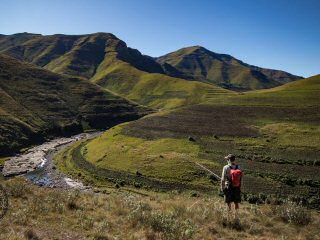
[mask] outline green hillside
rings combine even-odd
[[[158,189],[210,189],[214,183],[217,187],[218,183],[209,181],[205,172],[197,166],[195,162],[201,163],[219,174],[225,162],[222,157],[231,152],[237,156],[238,162],[243,168],[246,174],[244,185],[245,197],[250,198],[271,195],[283,196],[294,195],[310,205],[319,207],[320,193],[320,179],[317,173],[320,169],[319,147],[320,137],[319,89],[320,75],[268,90],[250,92],[217,99],[203,104],[195,105],[164,113],[153,115],[128,124],[118,126],[107,131],[100,137],[81,144],[75,145],[57,157],[61,170],[74,174],[82,172],[83,179],[95,184],[106,184],[105,176],[109,176],[108,180],[112,182],[122,181],[126,184]],[[143,177],[139,179],[135,175],[137,170]],[[62,163],[62,159],[68,159],[66,163]]]
[[[281,85],[286,82],[298,79],[299,77],[280,71],[264,69],[248,65],[228,55],[213,53],[201,47],[185,48],[161,57],[156,62],[153,58],[141,54],[138,50],[127,47],[126,43],[109,33],[99,33],[83,35],[65,35],[59,34],[46,36],[34,34],[23,33],[1,37],[0,42],[0,52],[37,65],[57,73],[84,78],[102,86],[116,94],[153,108],[174,108],[204,102],[213,96],[233,94],[232,92],[222,89],[242,90],[268,88]]]
[[[0,52],[14,57],[40,66],[54,72],[67,75],[79,77],[92,81],[117,94],[145,105],[155,108],[173,108],[185,105],[203,102],[213,95],[228,94],[232,92],[210,85],[197,82],[192,82],[164,75],[162,67],[153,58],[143,55],[137,50],[127,47],[125,43],[113,35],[106,33],[97,33],[95,34],[70,36],[60,34],[48,36],[25,34],[6,36],[0,41]]]
[[[282,71],[261,68],[249,65],[229,55],[223,54],[217,54],[199,46],[192,46],[194,47],[183,48],[158,58],[157,61],[162,64],[167,74],[172,76],[198,80],[215,84],[217,84],[222,87],[237,90],[243,90],[271,88],[292,81],[302,78]]]
[[[81,132],[86,129],[98,129],[110,127],[118,123],[138,118],[147,111],[135,104],[114,95],[104,90],[100,87],[87,81],[76,78],[65,77],[19,61],[8,56],[0,55],[0,140],[0,155],[8,154],[18,150],[22,147],[44,140],[44,138],[52,136],[67,135]]]
[[[129,64],[120,60],[115,60],[112,64],[107,67],[101,67],[102,69],[90,80],[93,82],[111,91],[144,105],[154,108],[173,108],[203,102],[213,97],[233,94],[232,92],[215,86],[194,81],[192,82],[177,78],[170,77],[163,74],[155,73],[147,73],[133,67]],[[103,66],[106,63],[102,63]]]
[[[275,88],[263,90],[248,92],[245,94],[237,96],[236,100],[232,98],[226,98],[220,103],[230,104],[234,104],[235,100],[237,104],[246,105],[278,105],[290,107],[317,107],[320,103],[319,99],[320,95],[320,75],[316,75],[316,76],[286,84]]]

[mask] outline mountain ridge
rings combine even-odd
[[[263,68],[248,64],[230,55],[213,52],[201,46],[198,45],[194,46],[186,47],[159,57],[155,58],[164,68],[167,74],[177,77],[182,77],[193,80],[198,79],[202,81],[209,82],[227,88],[243,90],[249,90],[274,87],[285,83],[304,78],[302,77],[293,75],[284,71]],[[250,85],[249,78],[252,82],[256,82],[256,85]]]
[[[144,72],[166,74],[173,77],[191,80],[199,80],[211,84],[216,84],[228,89],[239,90],[249,90],[274,87],[291,81],[303,78],[283,71],[264,68],[248,64],[227,54],[222,54],[213,52],[199,45],[189,47],[185,47],[178,50],[159,57],[154,58],[143,54],[136,49],[128,47],[126,43],[111,33],[98,32],[89,34],[71,35],[62,34],[46,35],[30,33],[21,33],[10,35],[4,35],[0,40],[0,52],[10,55],[19,59],[27,61],[46,68],[55,72],[88,78],[92,78],[101,63],[108,53],[115,52],[117,58]],[[84,63],[89,62],[85,64],[76,65],[78,63]],[[83,59],[84,54],[87,59]]]
[[[0,40],[0,52],[6,54],[42,67],[56,73],[62,74],[74,77],[80,77],[99,85],[108,90],[119,95],[144,105],[154,108],[173,108],[185,105],[198,103],[206,100],[208,94],[212,94],[229,93],[229,91],[210,85],[199,82],[191,82],[184,79],[176,78],[165,75],[161,65],[151,57],[141,54],[138,50],[127,47],[126,43],[112,34],[104,33],[96,33],[96,34],[73,36],[62,35],[36,36],[29,39],[30,35],[25,36],[21,35],[22,40],[14,42],[8,37]],[[2,47],[10,45],[9,49]],[[7,41],[12,44],[3,44]]]

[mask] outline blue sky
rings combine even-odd
[[[0,5],[1,12],[0,19],[0,34],[11,34],[19,32],[29,32],[45,34],[63,33],[68,34],[81,34],[97,32],[111,32],[127,43],[131,47],[139,49],[142,53],[153,56],[159,56],[186,46],[199,45],[203,46],[214,52],[229,54],[250,64],[258,66],[283,70],[306,77],[320,73],[320,0],[279,0],[275,1],[263,0],[141,0],[39,0],[1,0]]]

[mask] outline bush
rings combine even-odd
[[[255,195],[251,194],[247,194],[245,198],[245,200],[249,202],[251,204],[257,204],[261,203],[261,201],[259,197]]]
[[[167,214],[160,212],[152,212],[148,217],[148,221],[146,222],[153,231],[163,233],[167,238],[172,239],[180,239],[184,236],[185,237],[192,237],[195,231],[194,230],[194,226],[188,221],[177,221],[176,216],[173,214]]]
[[[199,197],[200,195],[198,192],[194,191],[190,193],[190,196],[193,197]]]
[[[30,187],[28,186],[26,181],[22,179],[18,179],[15,181],[11,181],[10,184],[7,185],[9,195],[13,197],[14,198],[25,198],[31,191]]]
[[[283,204],[279,206],[276,207],[276,212],[279,217],[285,222],[290,223],[297,225],[308,225],[311,221],[311,213],[307,209],[303,207],[301,203],[296,203],[292,201],[288,200],[285,200]]]
[[[71,191],[70,193],[69,191],[67,198],[67,202],[66,204],[68,209],[70,210],[74,210],[78,208],[77,201],[79,197],[80,192],[78,191]]]
[[[179,220],[177,214],[172,212],[166,213],[159,211],[144,210],[140,208],[133,210],[133,212],[129,215],[129,219],[133,227],[142,226],[146,227],[150,229],[153,237],[158,233],[166,239],[192,239],[195,232],[195,227],[190,221],[186,220]],[[152,239],[152,236],[148,236],[149,239]]]
[[[38,240],[39,238],[36,234],[32,229],[29,229],[25,231],[24,234],[25,238],[28,240]]]

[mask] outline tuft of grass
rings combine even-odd
[[[24,235],[27,240],[38,240],[40,239],[34,231],[35,230],[29,229],[25,231]]]
[[[285,222],[294,224],[298,226],[304,226],[310,224],[311,220],[311,215],[310,211],[303,207],[301,203],[297,203],[290,200],[286,200],[280,205],[275,207],[274,210],[277,215]]]

